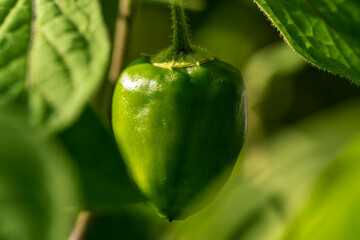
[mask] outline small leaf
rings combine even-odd
[[[9,240],[62,240],[67,239],[72,226],[70,215],[76,209],[71,206],[81,206],[79,186],[74,169],[66,155],[55,145],[47,141],[46,143],[37,138],[33,132],[19,124],[15,119],[5,116],[1,112],[0,119],[0,234],[0,239]]]
[[[306,59],[317,66],[350,79],[360,85],[360,19],[359,15],[360,9],[360,2],[357,0],[349,0],[345,1],[339,0],[330,1],[322,0],[254,0],[269,17],[280,31],[289,45],[293,48]]]
[[[96,114],[93,109],[88,106],[78,121],[68,129],[59,134],[59,138],[73,159],[78,168],[83,188],[86,203],[86,207],[92,210],[109,210],[118,209],[124,205],[133,203],[143,201],[143,197],[137,189],[128,175],[123,160],[113,136]]]
[[[47,132],[56,131],[68,125],[77,117],[91,95],[97,90],[104,76],[107,67],[109,54],[109,42],[105,26],[102,20],[101,10],[97,0],[3,0],[0,5],[0,105],[6,105],[10,102],[26,92],[30,97],[29,110],[32,122],[42,127]]]

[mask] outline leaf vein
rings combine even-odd
[[[338,35],[344,42],[352,51],[360,63],[360,56],[355,49],[351,46],[353,45],[349,44],[347,40],[339,30],[332,24],[331,23],[320,11],[310,0],[305,0],[305,3],[307,3],[311,9],[312,8],[318,15],[334,32],[338,34]],[[355,72],[360,73],[351,63],[350,65],[347,59],[342,55],[341,55],[344,60],[348,63],[351,69],[353,69]],[[338,50],[341,52],[337,44],[336,45],[336,41],[333,41],[333,42]],[[332,39],[334,39],[332,35]]]
[[[59,59],[62,66],[65,71],[66,76],[69,77],[66,79],[69,79],[69,83],[72,83],[73,78],[71,72],[70,68],[66,61],[64,56],[61,54],[59,50],[56,46],[56,44],[55,44],[51,41],[49,36],[43,31],[39,31],[39,32],[43,37],[44,39],[53,50],[54,54],[56,55],[57,59]]]
[[[32,67],[32,62],[31,60],[32,56],[32,52],[34,41],[35,34],[36,30],[36,24],[35,26],[36,20],[36,5],[35,0],[31,0],[31,12],[32,16],[31,21],[30,27],[31,25],[30,32],[30,37],[27,54],[27,61],[26,76],[25,83],[27,88],[28,88],[32,87],[33,81],[31,73]]]
[[[1,27],[2,29],[3,25],[4,27],[7,20],[11,14],[11,13],[17,9],[19,4],[20,4],[20,1],[16,1],[16,3],[11,6],[9,10],[8,8],[8,11],[6,11],[7,13],[4,18],[2,22],[0,22],[0,33],[1,31]]]
[[[7,70],[6,69],[11,63],[20,58],[25,54],[21,52],[20,53],[14,56],[5,63],[7,64],[0,65],[0,71],[3,69]]]
[[[77,24],[66,14],[65,13],[60,5],[57,1],[58,0],[54,0],[53,2],[54,4],[62,14],[65,19],[71,23],[74,28],[79,35],[84,41],[86,45],[85,50],[86,48],[87,61],[90,62],[92,58],[89,49],[89,41],[85,34],[82,32],[80,30]],[[88,18],[88,15],[87,16]]]

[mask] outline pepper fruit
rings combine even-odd
[[[240,73],[236,68],[212,57],[205,51],[190,45],[182,4],[173,2],[172,6],[175,28],[174,46],[153,57],[143,57],[131,63],[122,73],[116,86],[113,98],[112,117],[114,133],[120,149],[124,156],[125,162],[135,182],[154,210],[162,217],[171,220],[177,220],[184,219],[206,205],[222,187],[229,176],[244,143],[247,126],[247,110],[246,89]]]

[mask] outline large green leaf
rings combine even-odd
[[[258,4],[269,17],[280,31],[288,43],[307,60],[319,67],[348,78],[360,85],[360,14],[360,2],[357,0],[335,0],[331,1],[323,0],[255,0]]]
[[[77,210],[71,206],[81,206],[81,201],[78,180],[76,176],[76,172],[67,157],[56,145],[48,142],[44,142],[37,138],[33,132],[19,124],[13,118],[5,117],[3,113],[0,114],[0,239],[5,240],[62,240],[67,239],[72,226],[72,222],[70,216]]]
[[[0,106],[5,105],[26,91],[30,96],[30,114],[32,122],[49,131],[57,130],[71,123],[78,115],[89,98],[99,87],[107,68],[109,53],[109,43],[105,26],[102,20],[101,9],[97,0],[0,0]]]
[[[360,190],[359,186],[360,182],[360,135],[352,142],[347,151],[334,161],[326,170],[319,179],[311,197],[307,205],[301,213],[290,226],[283,238],[287,240],[329,240],[352,239],[360,239]]]
[[[92,108],[88,106],[82,115],[74,125],[59,134],[59,138],[77,166],[82,185],[86,207],[92,210],[101,211],[110,211],[118,209],[127,204],[143,201],[142,196],[128,175],[123,160],[113,136]]]

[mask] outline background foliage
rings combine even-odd
[[[124,6],[116,0],[64,0],[60,1],[40,0],[0,0],[0,240],[67,239],[80,210],[88,209],[94,211],[83,239],[164,239],[249,240],[256,239],[283,240],[312,239],[321,240],[360,239],[360,199],[359,184],[360,134],[358,124],[360,117],[360,89],[356,86],[360,81],[360,3],[356,0],[271,0],[221,0],[186,0],[193,39],[195,43],[212,51],[215,55],[239,68],[247,84],[249,101],[249,131],[247,141],[230,180],[223,190],[211,204],[185,221],[169,223],[158,218],[146,204],[129,177],[113,138],[107,111],[112,88],[108,78],[117,22],[122,16],[117,16]],[[155,53],[171,44],[168,0],[139,0],[134,1],[130,19],[129,40],[126,47],[125,65],[143,53]],[[287,44],[283,40],[270,21],[277,27]],[[259,5],[271,21],[258,9]],[[339,75],[330,74],[317,68],[323,69]]]

